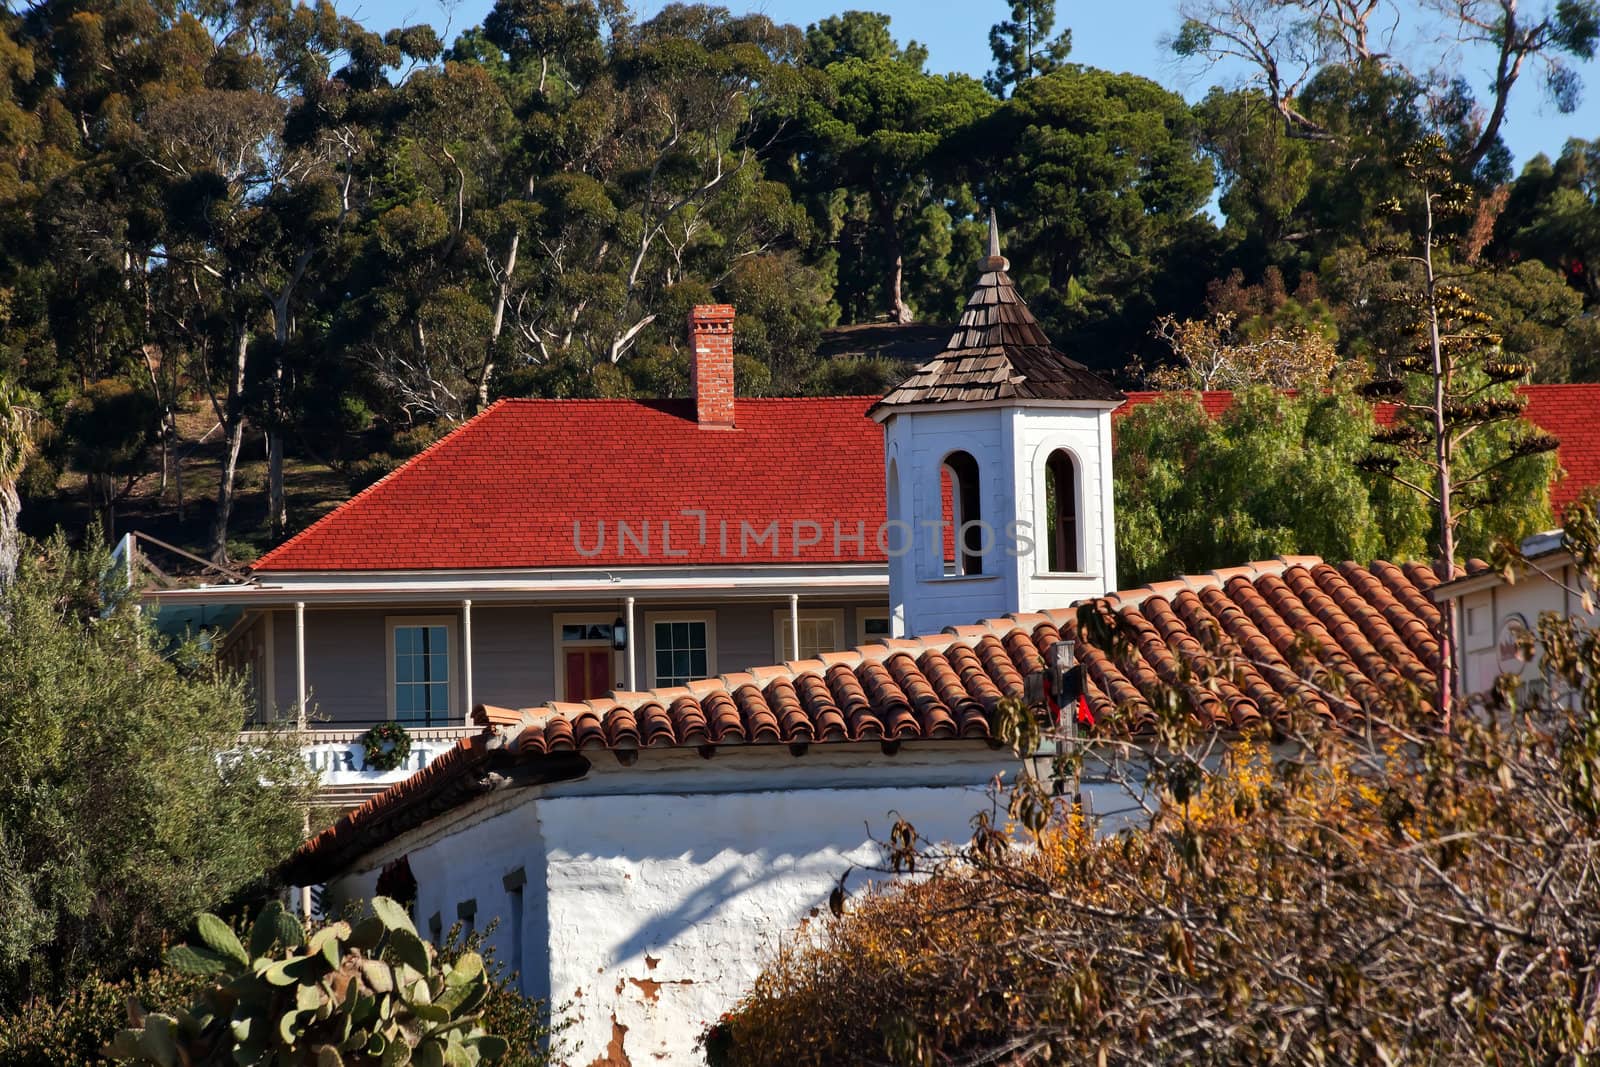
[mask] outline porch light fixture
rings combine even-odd
[[[613,621],[613,649],[619,652],[627,650],[628,645],[628,631],[626,621],[620,616]]]

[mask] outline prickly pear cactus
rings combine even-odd
[[[433,947],[419,937],[404,909],[386,896],[371,901],[371,914],[355,924],[334,922],[308,936],[299,922],[275,902],[267,904],[251,927],[248,949],[225,923],[211,914],[197,917],[201,945],[182,945],[168,952],[167,965],[180,971],[211,975],[215,979],[194,1006],[168,1014],[130,1011],[132,1027],[120,1031],[105,1052],[112,1059],[148,1067],[298,1067],[473,1067],[496,1062],[508,1049],[506,1040],[483,1032],[478,1015],[490,987],[480,956],[467,952],[452,965],[439,962]]]

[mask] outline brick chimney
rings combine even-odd
[[[697,305],[690,311],[688,327],[692,353],[690,386],[696,401],[696,417],[700,429],[733,429],[734,422],[733,327],[735,311],[732,305]]]

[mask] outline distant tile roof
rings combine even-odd
[[[880,563],[886,558],[874,536],[885,515],[881,429],[865,416],[872,397],[737,399],[734,430],[700,430],[693,400],[502,400],[263,557],[251,568],[256,572],[472,569],[715,563]],[[779,538],[741,543],[741,522],[748,522],[758,536],[776,521]],[[636,539],[648,526],[648,554],[621,536],[620,520]],[[815,544],[795,547],[815,534],[809,526],[793,537],[795,523],[816,522],[822,531]],[[686,507],[706,511],[706,536],[702,538],[698,518],[681,514]],[[670,557],[663,542],[663,522],[670,523]],[[728,550],[723,549],[722,522],[727,522]],[[867,533],[854,542],[859,522]],[[833,522],[844,531],[836,543]]]
[[[1532,384],[1519,387],[1519,391],[1528,401],[1523,415],[1537,427],[1559,439],[1558,460],[1565,473],[1551,485],[1551,501],[1557,513],[1585,491],[1600,484],[1600,383]],[[1215,418],[1232,406],[1234,393],[1222,389],[1196,393],[1206,413]],[[1154,391],[1129,391],[1125,405],[1113,413],[1118,417],[1136,408],[1172,394]],[[1393,420],[1394,405],[1379,403],[1374,406],[1375,419],[1382,426]]]
[[[1058,351],[1038,324],[1007,273],[1010,264],[1000,253],[997,225],[991,211],[988,255],[980,264],[981,273],[954,333],[941,353],[915,371],[872,409],[879,418],[892,408],[915,404],[1033,399],[1121,401],[1124,394],[1104,378]]]
[[[1220,730],[1286,725],[1297,708],[1330,725],[1354,726],[1393,711],[1393,694],[1409,692],[1428,700],[1439,653],[1439,611],[1426,594],[1438,581],[1422,564],[1329,565],[1316,557],[1284,557],[1118,593],[1090,602],[1121,619],[1132,643],[1109,654],[1077,639],[1078,606],[951,627],[938,635],[900,639],[644,693],[618,693],[580,704],[555,702],[526,709],[479,707],[474,715],[485,731],[360,807],[302,845],[286,867],[289,877],[318,882],[378,844],[489,788],[516,767],[526,780],[547,781],[583,774],[589,757],[608,752],[627,763],[650,750],[689,748],[706,753],[729,746],[787,746],[797,756],[813,744],[872,744],[894,749],[902,742],[993,744],[991,717],[1001,698],[1025,696],[1027,676],[1042,671],[1055,644],[1072,640],[1084,669],[1086,698],[1099,729],[1144,733],[1155,723],[1155,707],[1164,686],[1177,686],[1200,724]]]
[[[700,431],[694,421],[693,400],[504,400],[495,405],[253,564],[256,572],[402,570],[593,566],[646,562],[631,542],[620,552],[616,520],[626,520],[635,535],[650,520],[653,561],[691,563],[724,560],[718,538],[683,540],[697,520],[680,514],[683,507],[705,507],[711,534],[725,518],[736,550],[741,520],[762,529],[776,518],[785,531],[778,551],[737,562],[792,562],[792,520],[810,520],[825,527],[820,543],[803,549],[799,562],[882,563],[873,533],[884,520],[882,431],[865,415],[875,398],[738,399],[735,431]],[[1600,384],[1524,386],[1530,420],[1561,440],[1558,457],[1567,474],[1551,488],[1557,510],[1600,480]],[[1199,393],[1205,411],[1217,417],[1233,403],[1231,391]],[[572,525],[577,520],[586,552],[595,548],[599,520],[607,522],[602,551],[590,557],[576,550]],[[672,523],[672,548],[689,554],[669,559],[659,554],[662,519]],[[1132,391],[1116,417],[1165,394]],[[836,520],[846,535],[835,555],[831,524]],[[861,547],[849,539],[859,521],[868,532]]]

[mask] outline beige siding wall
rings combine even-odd
[[[368,723],[389,717],[389,620],[400,617],[447,616],[459,620],[459,605],[325,610],[308,607],[306,613],[306,672],[310,706],[316,721],[330,723]],[[622,614],[621,606],[613,602],[594,605],[532,606],[474,605],[472,622],[474,702],[524,708],[558,697],[554,615],[591,613],[612,618]],[[649,617],[664,612],[713,618],[716,648],[715,671],[722,673],[778,662],[774,612],[788,612],[786,600],[637,604],[633,645],[640,688],[656,685],[647,651]],[[296,690],[294,609],[285,607],[263,623],[273,628],[273,687],[280,714],[292,714]],[[843,620],[842,647],[856,645],[863,616],[887,616],[887,606],[802,598],[801,611],[838,611]],[[457,625],[451,651],[452,716],[457,722],[465,717],[460,633]],[[618,655],[615,670],[619,687],[626,679],[626,665]]]

